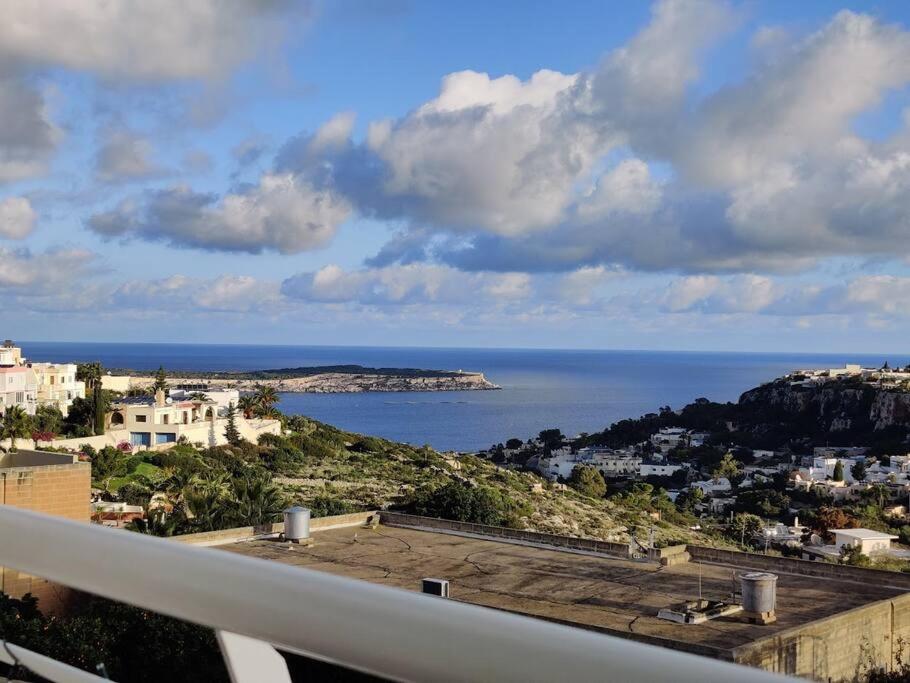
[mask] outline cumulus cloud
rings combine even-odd
[[[23,197],[8,197],[0,201],[0,238],[13,239],[23,239],[31,233],[37,220],[37,215],[28,199]]]
[[[523,273],[493,274],[464,274],[455,269],[438,265],[413,264],[347,271],[336,265],[328,265],[314,272],[301,273],[285,280],[280,290],[286,297],[303,301],[323,303],[352,303],[368,305],[452,304],[466,305],[479,303],[479,299],[495,302],[513,301],[527,298],[530,293],[530,277]]]
[[[104,74],[108,76],[144,79],[178,79],[220,76],[229,68],[250,56],[258,45],[280,33],[283,16],[278,11],[281,7],[300,3],[259,2],[255,0],[195,0],[191,4],[174,0],[109,2],[105,0],[86,0],[59,2],[52,0],[10,0],[4,3],[4,21],[0,23],[0,53],[8,63],[24,62]]]
[[[364,141],[351,139],[352,117],[342,114],[316,133],[290,140],[278,155],[278,168],[343,195],[361,214],[399,221],[406,227],[369,264],[379,266],[430,258],[466,270],[566,271],[603,265],[655,271],[673,270],[699,273],[795,271],[809,268],[822,258],[840,255],[905,256],[910,247],[910,125],[887,141],[865,139],[854,130],[855,117],[878,108],[888,93],[910,86],[910,32],[865,15],[842,11],[806,37],[774,31],[775,52],[753,62],[745,78],[704,94],[700,66],[709,49],[737,26],[738,15],[725,3],[706,0],[664,0],[654,4],[650,24],[589,72],[568,75],[543,69],[526,80],[467,71],[446,75],[437,96],[400,118],[370,122]],[[769,29],[761,29],[753,42],[762,46],[770,40]]]
[[[72,286],[86,276],[96,260],[95,254],[86,250],[78,249],[53,249],[42,252],[33,252],[27,249],[12,249],[0,247],[0,291],[26,296],[35,296],[53,293],[65,286]]]
[[[162,170],[152,160],[152,145],[147,139],[133,131],[122,129],[112,129],[105,132],[102,142],[96,153],[96,175],[105,182],[115,182],[145,179],[161,174]]]
[[[176,245],[213,250],[259,253],[268,250],[291,254],[324,246],[351,212],[347,203],[329,191],[318,191],[304,181],[289,175],[266,174],[261,178],[259,184],[227,195],[220,199],[216,195],[199,193],[183,186],[149,192],[124,200],[112,210],[91,216],[87,224],[90,229],[105,237],[138,238],[163,241]]]
[[[875,317],[881,319],[910,318],[910,309],[904,303],[910,295],[910,277],[891,275],[864,275],[836,284],[802,280],[786,281],[753,274],[731,276],[697,275],[675,279],[662,288],[639,291],[634,297],[626,293],[615,298],[612,303],[620,307],[674,314],[693,313],[712,315],[730,315],[753,314],[777,316],[794,316],[806,321],[819,316]]]
[[[146,310],[160,310],[164,301],[169,310],[185,310],[201,312],[255,312],[279,303],[279,283],[260,280],[247,276],[224,275],[208,279],[177,275],[166,278],[151,280],[131,280],[117,286],[110,295],[112,305],[122,308]]]

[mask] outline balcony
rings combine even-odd
[[[215,629],[233,683],[287,683],[291,680],[279,649],[397,681],[605,681],[758,682],[790,680],[767,672],[500,611],[235,554],[57,518],[0,505],[0,563],[78,589]],[[101,683],[102,678],[0,640],[0,662],[18,663],[48,680],[63,683]]]

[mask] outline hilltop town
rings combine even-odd
[[[902,570],[910,567],[910,418],[910,368],[892,369],[886,366],[869,369],[856,365],[820,370],[799,370],[744,393],[737,403],[719,404],[701,398],[677,411],[667,407],[636,420],[624,420],[599,433],[566,437],[557,429],[547,429],[530,440],[512,439],[481,454],[507,469],[536,472],[551,483],[586,490],[603,490],[606,498],[619,501],[637,493],[671,500],[678,511],[698,516],[697,530],[713,529],[745,549],[817,560]]]

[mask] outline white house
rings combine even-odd
[[[37,383],[37,401],[39,405],[48,405],[58,408],[65,417],[75,398],[85,398],[85,383],[76,379],[77,365],[65,363],[61,364],[53,363],[31,363],[27,365],[34,371]]]
[[[16,405],[22,407],[28,415],[34,415],[37,407],[37,379],[33,370],[25,366],[2,366],[0,370],[0,414],[4,413],[10,406]]]
[[[845,547],[859,547],[862,554],[869,556],[875,553],[887,553],[891,548],[891,541],[896,540],[898,536],[868,529],[837,529],[831,530],[835,537],[834,546],[838,553]]]
[[[222,416],[226,415],[230,404],[237,406],[240,398],[240,392],[235,389],[213,389],[206,387],[201,389],[200,388],[172,388],[169,393],[169,397],[174,401],[178,402],[191,400],[191,397],[195,394],[200,394],[204,395],[206,399],[212,402],[216,405],[218,415]]]
[[[639,468],[639,472],[638,473],[640,477],[655,476],[671,476],[677,472],[684,469],[683,465],[671,464],[640,463]]]

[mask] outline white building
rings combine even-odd
[[[688,445],[689,441],[688,433],[686,429],[679,427],[665,427],[659,429],[658,433],[651,435],[650,441],[660,452],[665,454],[674,448]]]
[[[37,407],[37,379],[33,370],[25,366],[2,366],[0,370],[0,414],[4,413],[10,406],[18,405],[24,409],[27,414],[34,415]]]
[[[235,389],[223,389],[225,388],[213,389],[202,385],[202,388],[195,387],[177,388],[169,390],[169,397],[174,401],[189,401],[194,394],[203,394],[207,400],[213,402],[216,406],[218,415],[222,416],[226,415],[230,404],[237,406],[240,398],[240,392]]]
[[[606,477],[626,477],[637,476],[643,458],[628,451],[602,448],[583,448],[574,453],[567,449],[560,449],[551,453],[549,457],[540,457],[537,470],[549,479],[568,478],[576,466],[583,465],[595,467]]]
[[[875,553],[887,553],[891,548],[891,542],[899,537],[878,531],[862,529],[837,529],[831,530],[835,537],[834,548],[840,553],[844,547],[859,547],[862,554],[869,556]]]
[[[81,381],[77,381],[76,376],[77,368],[76,364],[30,363],[29,367],[35,372],[37,384],[37,401],[39,405],[48,405],[58,408],[65,417],[75,398],[85,398],[85,384]]]
[[[665,464],[641,463],[639,467],[639,477],[656,476],[671,476],[677,472],[684,469],[683,465],[673,464]]]

